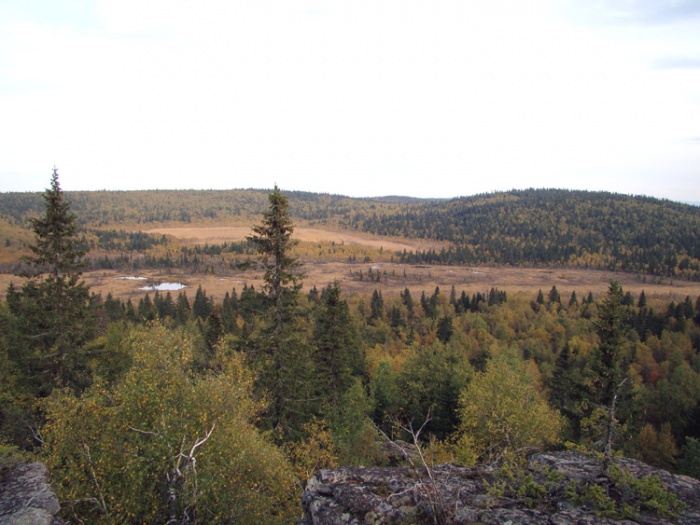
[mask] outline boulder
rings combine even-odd
[[[605,473],[599,461],[585,454],[568,452],[534,454],[521,472],[509,473],[486,467],[464,467],[448,464],[440,465],[430,469],[405,467],[345,467],[319,471],[310,479],[302,496],[304,518],[299,525],[364,525],[439,524],[580,525],[587,524],[700,525],[700,481],[654,468],[637,461],[620,458],[615,465],[628,476],[625,484]],[[639,495],[627,486],[645,478],[659,483],[664,492],[673,494],[678,501],[671,512],[658,512],[653,508],[658,502],[648,495],[647,506],[633,499]],[[619,509],[626,505],[634,507],[634,511],[607,512],[583,495],[600,493],[598,487],[611,497],[604,502],[616,501]]]
[[[63,525],[62,521],[56,517],[60,509],[59,502],[48,481],[48,471],[45,465],[41,463],[19,464],[1,474],[0,479],[0,525]]]

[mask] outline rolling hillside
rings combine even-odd
[[[291,213],[297,225],[312,228],[336,228],[395,238],[436,241],[438,247],[396,250],[393,254],[394,261],[408,263],[464,265],[493,265],[582,268],[621,271],[694,280],[700,280],[700,207],[663,200],[608,193],[545,189],[528,189],[443,200],[426,200],[395,197],[357,199],[333,195],[296,192],[288,192]],[[267,204],[267,190],[157,190],[120,192],[75,192],[66,194],[87,235],[95,237],[94,246],[107,251],[142,250],[168,243],[163,237],[133,233],[165,226],[172,228],[191,226],[248,226],[256,222]],[[43,204],[39,193],[0,193],[0,239],[8,249],[24,242],[31,218],[39,213]],[[228,246],[239,253],[245,252],[241,246]]]
[[[450,242],[452,247],[439,252],[431,251],[405,255],[402,260],[409,262],[456,264],[499,264],[594,268],[696,279],[700,278],[700,207],[645,197],[635,197],[609,193],[559,190],[522,190],[456,199],[445,202],[431,202],[396,213],[365,218],[359,226],[365,231],[382,235],[426,238]]]

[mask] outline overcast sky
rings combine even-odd
[[[402,0],[0,0],[0,191],[40,191],[48,186],[53,166],[58,166],[64,190],[183,188],[280,188],[358,196],[403,195],[422,197],[452,197],[514,188],[549,187],[613,191],[700,202],[700,0],[441,0],[437,2]]]

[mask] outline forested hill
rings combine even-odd
[[[700,278],[700,208],[670,201],[600,192],[530,189],[489,194],[410,206],[400,212],[373,215],[364,219],[359,226],[362,230],[376,234],[442,240],[451,242],[453,247],[442,250],[402,255],[402,261],[454,264],[477,264],[481,263],[550,265],[601,268],[696,279]]]
[[[239,222],[247,225],[254,223],[268,206],[269,189],[236,189],[232,190],[152,190],[130,191],[90,191],[64,192],[80,224],[86,227],[111,227],[169,223],[195,224],[205,222]],[[404,210],[406,206],[419,208],[430,203],[448,201],[395,196],[372,198],[352,198],[347,196],[296,191],[284,191],[290,205],[290,214],[294,220],[325,223],[337,223],[356,229],[369,215],[394,215]],[[39,192],[0,192],[0,218],[13,224],[30,228],[31,219],[38,216],[45,207]]]
[[[328,224],[375,234],[446,241],[450,246],[440,251],[395,253],[395,260],[412,263],[534,265],[610,269],[700,280],[700,207],[647,197],[636,197],[610,193],[544,189],[529,189],[478,195],[448,200],[433,200],[396,197],[356,199],[342,196],[301,192],[287,192],[292,218],[299,224]],[[179,190],[67,192],[67,197],[81,224],[87,228],[114,228],[161,223],[186,223],[252,224],[266,207],[268,190]],[[29,228],[31,218],[40,214],[43,204],[39,193],[0,193],[0,218],[15,226]]]
[[[200,223],[204,221],[253,223],[267,207],[269,190],[247,189],[243,190],[167,190],[66,192],[66,197],[82,225],[92,227],[163,223]],[[312,220],[327,220],[331,215],[349,218],[352,210],[357,209],[356,199],[340,196],[302,192],[284,192],[290,203],[290,211],[294,219]],[[28,226],[32,217],[38,216],[44,205],[40,193],[0,193],[0,217],[15,223]],[[391,212],[391,204],[385,207]]]

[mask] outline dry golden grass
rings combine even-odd
[[[375,289],[381,290],[385,298],[397,295],[406,287],[418,298],[423,290],[430,295],[437,285],[446,295],[454,284],[458,294],[463,290],[468,293],[487,292],[493,287],[512,293],[523,292],[534,296],[539,289],[546,293],[555,285],[565,300],[575,290],[580,299],[590,291],[597,297],[607,290],[610,280],[617,279],[625,289],[637,294],[644,290],[650,299],[679,300],[689,295],[694,299],[700,295],[700,283],[680,281],[643,279],[636,275],[588,270],[566,269],[550,269],[416,265],[401,265],[391,262],[391,254],[396,251],[436,248],[442,247],[440,243],[418,240],[379,237],[361,233],[308,227],[297,227],[293,237],[301,242],[296,251],[304,263],[304,289],[321,288],[337,280],[346,295],[371,293]],[[201,286],[218,301],[234,288],[240,293],[244,285],[262,287],[261,272],[230,270],[220,275],[192,274],[175,270],[171,272],[149,270],[140,272],[137,276],[146,277],[146,281],[117,279],[128,275],[114,271],[98,271],[85,273],[84,277],[89,287],[105,296],[108,292],[123,300],[137,300],[148,292],[139,289],[147,284],[167,282],[185,283],[189,297],[193,297],[197,287]],[[212,226],[214,227],[156,228],[146,232],[171,235],[183,243],[194,244],[233,242],[243,240],[251,231],[249,226]],[[3,297],[9,283],[22,284],[19,278],[6,274],[0,274],[0,297]],[[355,254],[359,262],[363,255],[370,256],[372,263],[348,262],[348,255]],[[371,267],[373,275],[380,274],[379,282],[366,279]],[[361,271],[364,280],[358,280]]]
[[[168,235],[176,238],[187,244],[220,244],[226,242],[236,242],[244,240],[251,232],[251,228],[247,226],[219,226],[203,227],[165,227],[143,230],[144,233],[156,235]]]
[[[369,294],[375,289],[381,290],[385,298],[396,296],[407,286],[416,299],[423,290],[430,295],[437,285],[446,295],[453,284],[459,294],[463,289],[468,293],[487,292],[493,287],[512,293],[524,292],[534,297],[539,289],[546,293],[555,285],[566,301],[573,290],[581,300],[590,290],[597,298],[607,290],[610,280],[615,279],[636,296],[644,289],[649,299],[682,300],[688,295],[694,299],[700,296],[700,283],[680,281],[644,282],[636,275],[586,270],[559,270],[516,268],[429,266],[414,266],[385,263],[373,264],[327,263],[310,261],[304,264],[304,289],[321,288],[337,280],[346,295]],[[143,271],[137,275],[148,279],[140,281],[117,279],[128,275],[114,271],[100,271],[88,272],[83,276],[91,289],[105,296],[109,293],[122,300],[136,301],[148,292],[139,289],[145,285],[167,282],[178,282],[186,285],[188,294],[192,298],[199,285],[218,301],[234,288],[240,293],[244,285],[253,286],[258,290],[262,285],[261,272],[249,271],[229,271],[225,275],[193,274],[178,272]],[[10,280],[19,286],[22,279],[6,274],[0,274],[0,292],[3,297]],[[366,276],[370,267],[381,275],[380,282],[369,281]],[[360,269],[365,278],[361,281],[356,277]]]
[[[353,245],[386,250],[393,252],[397,251],[435,248],[439,249],[448,244],[435,241],[431,241],[383,237],[344,230],[335,230],[323,228],[301,227],[295,227],[293,238],[301,242],[316,243],[334,243],[338,245]],[[166,227],[144,230],[144,233],[172,236],[188,244],[208,244],[243,241],[252,232],[250,226],[217,226],[213,227]]]

